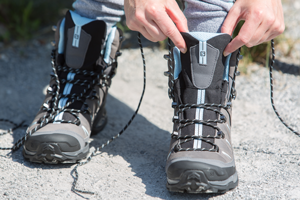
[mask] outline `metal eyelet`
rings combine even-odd
[[[170,55],[166,54],[162,57],[166,60],[170,60]]]
[[[170,72],[169,71],[165,71],[164,74],[164,76],[169,77],[170,76]]]

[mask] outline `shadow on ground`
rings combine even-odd
[[[138,114],[132,124],[124,133],[121,137],[109,145],[100,152],[105,152],[111,156],[120,156],[130,164],[129,166],[135,174],[135,176],[139,177],[145,186],[146,192],[147,195],[164,199],[207,199],[217,195],[203,195],[172,193],[168,192],[166,188],[166,179],[164,170],[165,160],[168,152],[169,138],[169,133],[159,128],[150,122],[144,117]],[[107,108],[109,119],[107,126],[104,130],[93,137],[90,146],[96,148],[116,134],[122,129],[130,118],[134,111],[125,104],[109,94],[107,101]],[[22,163],[24,167],[33,168],[39,168],[46,170],[69,168],[71,172],[75,165],[69,164],[50,165],[44,164],[32,163],[26,160],[22,156],[22,148],[12,154],[12,161]],[[18,134],[13,134],[14,142],[15,142],[24,134],[24,130],[17,130]],[[39,101],[43,101],[42,97]]]
[[[138,114],[132,124],[124,133],[121,137],[103,149],[100,153],[106,152],[110,156],[120,156],[130,164],[129,166],[136,176],[141,179],[145,187],[147,195],[164,199],[209,199],[209,198],[218,195],[208,195],[171,193],[166,190],[166,179],[164,170],[165,160],[168,152],[169,138],[169,133],[159,128],[150,122],[144,117]],[[134,111],[125,104],[109,94],[107,101],[107,108],[109,120],[107,126],[103,131],[92,137],[92,141],[89,146],[96,148],[101,145],[113,136],[118,133],[131,117]],[[48,165],[44,164],[32,163],[22,157],[22,148],[12,154],[12,161],[22,163],[24,167],[33,168],[40,168],[44,170],[49,170],[65,168],[70,168],[70,174],[75,165],[71,164]],[[14,142],[16,142],[21,136],[23,131],[19,130],[17,134],[13,134]]]
[[[145,116],[138,114],[130,127],[124,133],[121,137],[101,151],[109,155],[116,156],[120,156],[130,165],[120,167],[130,167],[135,176],[139,178],[144,186],[140,187],[145,189],[145,194],[149,196],[164,199],[207,199],[216,195],[201,195],[169,193],[166,187],[166,176],[164,170],[166,158],[169,146],[170,134],[147,120]],[[0,80],[1,87],[0,94],[2,99],[0,106],[0,118],[6,118],[18,123],[25,120],[25,124],[30,124],[39,108],[44,98],[43,91],[47,86],[51,69],[48,64],[44,62],[49,60],[48,54],[45,54],[45,48],[37,48],[33,46],[29,48],[12,49],[7,53],[11,59],[7,61],[0,61],[1,66],[7,66],[4,68],[1,67]],[[125,104],[121,100],[109,95],[107,102],[107,109],[109,120],[105,129],[100,133],[92,138],[91,146],[95,147],[99,146],[118,133],[123,128],[134,112],[132,109]],[[67,164],[61,165],[51,165],[31,163],[23,158],[22,153],[22,149],[13,153],[11,158],[13,162],[19,163],[23,166],[31,169],[38,168],[49,171],[57,169],[70,169],[70,173],[75,165]],[[13,143],[17,142],[25,133],[25,129],[17,129],[13,135]],[[17,59],[13,59],[13,55],[17,55]],[[25,52],[22,57],[21,51]],[[124,179],[121,182],[127,183]],[[10,146],[11,144],[4,145]]]
[[[281,71],[282,73],[291,74],[299,76],[300,74],[300,66],[293,64],[289,64],[284,62],[278,61],[280,60],[275,60],[275,64],[274,69],[278,71]]]

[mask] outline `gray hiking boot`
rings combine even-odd
[[[166,164],[167,182],[167,188],[173,192],[204,193],[223,193],[236,187],[238,183],[238,176],[236,171],[230,132],[231,130],[231,100],[235,98],[234,82],[238,60],[238,51],[226,57],[223,56],[223,51],[232,38],[226,34],[218,34],[195,32],[189,33],[182,33],[188,48],[187,54],[183,54],[175,47],[171,52],[172,56],[167,56],[169,59],[169,71],[165,74],[169,76],[169,95],[173,100],[174,115],[173,120],[174,124],[169,153]]]
[[[97,133],[103,129],[107,120],[106,116],[105,105],[108,89],[111,84],[111,78],[115,75],[117,66],[117,58],[120,54],[119,50],[122,37],[122,32],[114,26],[106,40],[106,23],[103,21],[95,20],[82,17],[74,12],[68,11],[64,19],[59,22],[57,28],[55,35],[56,45],[52,53],[53,69],[49,86],[45,99],[40,109],[32,123],[26,131],[33,133],[25,142],[23,150],[23,156],[33,162],[55,163],[73,163],[86,157],[89,152],[89,140],[92,133]]]

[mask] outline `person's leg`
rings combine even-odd
[[[222,24],[230,7],[226,10],[224,6],[228,4],[224,1],[198,1],[186,0],[186,5],[185,13],[187,16],[190,32],[182,34],[187,46],[187,52],[184,54],[179,51],[177,47],[172,50],[171,59],[169,59],[169,74],[174,74],[169,76],[170,95],[173,101],[172,105],[174,109],[174,127],[171,140],[170,149],[166,164],[167,182],[167,188],[171,191],[178,192],[201,193],[222,193],[234,188],[238,185],[238,180],[233,153],[233,149],[231,145],[231,100],[235,98],[234,87],[234,81],[238,52],[234,52],[230,56],[224,57],[223,52],[225,48],[231,39],[231,35],[219,33]],[[197,17],[193,16],[194,13]]]
[[[96,133],[103,129],[106,123],[106,114],[105,105],[108,89],[111,84],[111,79],[115,74],[117,66],[117,58],[120,54],[119,51],[122,38],[122,32],[116,28],[115,24],[120,18],[123,12],[119,12],[120,16],[115,13],[115,18],[105,18],[105,12],[98,12],[94,16],[91,10],[97,9],[96,5],[100,8],[102,4],[100,3],[94,5],[95,1],[83,1],[88,5],[95,7],[85,7],[87,13],[83,14],[83,7],[75,11],[68,11],[63,19],[59,21],[55,35],[55,45],[52,55],[53,71],[45,99],[33,122],[26,131],[32,135],[25,141],[23,151],[23,156],[33,162],[41,162],[54,164],[63,162],[68,163],[73,163],[86,157],[89,151],[89,141],[91,133]],[[74,6],[79,5],[81,1],[77,1]],[[89,17],[81,16],[83,15],[89,15]],[[111,31],[106,31],[108,27]]]
[[[233,5],[234,1],[230,0],[207,0],[203,1],[197,0],[184,0],[184,13],[187,19],[188,23],[188,27],[190,32],[201,32],[220,33],[221,31],[221,27],[230,9]]]

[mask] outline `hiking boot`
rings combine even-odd
[[[52,61],[53,69],[50,82],[45,99],[32,124],[28,127],[27,132],[32,135],[25,141],[23,151],[23,156],[33,162],[55,163],[73,163],[86,157],[89,152],[89,141],[91,133],[95,134],[103,129],[107,121],[105,105],[108,89],[111,84],[111,78],[115,75],[117,66],[117,58],[120,54],[119,49],[121,44],[122,32],[114,26],[106,39],[106,23],[103,21],[96,20],[83,17],[72,11],[68,11],[64,19],[59,22],[55,34],[55,48],[52,52]]]
[[[238,50],[226,57],[223,56],[224,49],[231,40],[231,36],[224,34],[219,34],[196,32],[182,33],[186,43],[188,51],[183,55],[176,46],[169,52],[173,55],[166,55],[169,61],[169,71],[164,74],[169,75],[169,95],[173,101],[174,115],[173,119],[174,125],[169,152],[166,163],[167,183],[168,190],[174,192],[203,193],[223,193],[236,187],[238,183],[238,176],[236,171],[230,132],[231,130],[231,101],[235,96],[234,82],[238,60]]]

